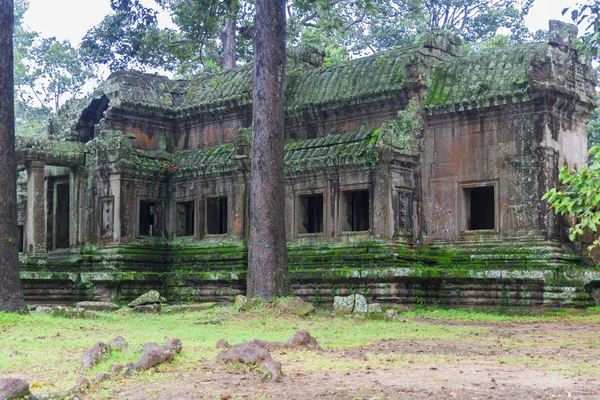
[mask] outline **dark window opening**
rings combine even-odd
[[[369,230],[369,190],[359,190],[357,191],[346,191],[342,193],[341,202],[341,217],[342,231],[365,231]]]
[[[316,194],[314,195],[304,195],[298,196],[298,234],[311,233],[319,233],[323,232],[323,194]]]
[[[146,201],[140,201],[139,218],[139,232],[140,236],[153,236],[156,228],[155,225],[156,221],[156,205],[154,202]]]
[[[176,203],[176,220],[177,224],[176,229],[176,234],[179,236],[194,236],[194,201],[189,201],[187,202],[182,202]]]
[[[19,225],[18,228],[18,252],[21,253],[24,251],[24,227],[23,225]]]
[[[69,248],[69,234],[70,228],[69,217],[70,212],[69,201],[70,203],[69,183],[55,185],[56,187],[56,248]]]
[[[495,229],[495,211],[494,188],[493,186],[489,186],[485,187],[480,187],[467,189],[469,218],[468,219],[468,230],[482,230]]]
[[[207,234],[226,234],[228,230],[227,227],[228,218],[227,201],[227,197],[225,196],[208,198],[206,202],[206,220]]]

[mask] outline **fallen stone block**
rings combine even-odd
[[[268,350],[252,342],[244,342],[246,343],[239,344],[228,350],[223,351],[217,355],[217,362],[230,363],[236,364],[240,362],[249,365],[255,365],[271,374],[273,381],[281,381],[283,376],[281,369],[281,363],[273,360]]]
[[[291,297],[282,300],[277,304],[276,308],[283,313],[294,314],[300,316],[306,316],[314,312],[315,312],[315,308],[312,304],[305,301],[298,297]]]
[[[0,399],[4,400],[8,400],[19,399],[31,395],[30,391],[30,387],[28,382],[22,379],[14,378],[0,378]]]
[[[106,358],[109,351],[109,347],[103,342],[98,342],[93,346],[89,349],[85,350],[82,356],[82,370],[85,371],[95,365],[99,363],[102,359]]]
[[[108,302],[83,301],[76,303],[76,307],[84,310],[91,311],[106,311],[106,312],[118,310],[120,307],[114,303]]]

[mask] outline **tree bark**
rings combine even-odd
[[[25,312],[26,308],[21,288],[19,275],[17,209],[16,186],[17,177],[16,171],[14,118],[13,34],[14,14],[13,0],[0,0],[0,188],[3,188],[0,192],[0,311],[13,312]]]
[[[223,45],[224,52],[223,53],[223,62],[222,66],[227,69],[232,69],[236,67],[236,20],[234,16],[233,16],[225,22],[225,26],[222,32],[221,38]]]
[[[257,0],[254,39],[253,110],[253,134],[250,188],[250,207],[249,214],[250,226],[248,248],[248,266],[247,293],[249,297],[270,300],[277,296],[285,296],[289,289],[287,267],[285,221],[284,156],[284,97],[285,57],[285,2],[281,0]]]

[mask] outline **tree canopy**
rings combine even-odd
[[[254,0],[155,0],[157,7],[145,7],[137,0],[111,0],[112,12],[98,25],[88,32],[82,43],[82,49],[89,62],[109,65],[112,71],[125,68],[159,68],[182,75],[221,68],[232,68],[239,62],[252,61],[252,47],[251,40],[254,17]],[[469,41],[476,42],[491,38],[503,29],[509,32],[510,41],[520,41],[533,37],[524,24],[524,20],[534,0],[302,0],[290,1],[286,5],[288,45],[309,44],[327,50],[329,63],[341,62],[352,56],[389,49],[393,47],[410,44],[430,30],[440,28],[454,31]],[[157,15],[160,10],[166,10],[171,16],[175,27],[160,27]]]

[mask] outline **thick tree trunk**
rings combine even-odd
[[[222,31],[221,40],[222,38],[224,52],[223,53],[223,67],[227,69],[232,69],[236,67],[236,21],[235,16],[225,22],[224,30]]]
[[[20,283],[17,239],[18,235],[17,216],[15,143],[14,120],[14,87],[13,64],[13,0],[0,0],[0,189],[0,311],[15,312],[26,311],[25,305]]]
[[[254,39],[253,112],[253,134],[250,191],[250,220],[248,264],[247,293],[249,297],[270,300],[275,297],[286,295],[289,289],[287,267],[285,224],[284,165],[284,99],[283,95],[285,70],[285,2],[281,0],[257,0]]]

